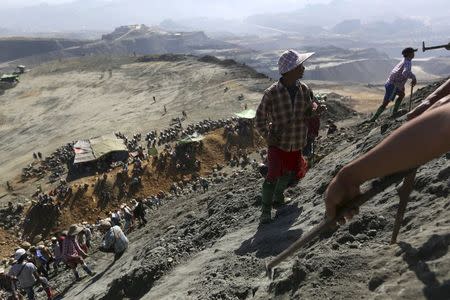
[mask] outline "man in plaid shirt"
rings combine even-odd
[[[291,181],[296,180],[304,176],[306,169],[306,163],[300,152],[306,144],[307,138],[307,118],[312,115],[312,92],[307,86],[298,80],[303,77],[305,69],[302,63],[315,53],[307,53],[301,54],[293,50],[288,50],[283,53],[279,59],[278,64],[279,71],[282,77],[265,91],[256,114],[256,127],[268,144],[268,172],[262,188],[262,211],[260,222],[267,223],[271,221],[271,213],[272,205],[276,207],[284,204],[283,192]]]
[[[414,54],[417,50],[410,47],[403,49],[402,54],[405,58],[397,64],[391,72],[389,77],[385,84],[385,88],[386,92],[382,104],[374,115],[369,121],[374,122],[381,114],[385,109],[389,103],[389,102],[394,100],[396,96],[398,96],[394,106],[392,116],[395,116],[405,95],[405,86],[406,82],[410,77],[412,81],[410,85],[415,86],[416,84],[416,76],[412,72],[412,59],[414,58]]]

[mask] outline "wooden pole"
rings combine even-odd
[[[353,199],[349,200],[337,210],[336,216],[332,219],[327,218],[313,228],[306,234],[300,238],[289,247],[266,264],[266,275],[272,278],[273,268],[292,255],[299,249],[306,245],[321,233],[335,225],[339,219],[343,218],[346,213],[360,206],[384,190],[391,185],[401,180],[412,171],[405,172],[397,173],[383,178],[380,182],[376,182],[371,188]]]
[[[413,91],[414,87],[412,85],[411,87],[410,96],[409,103],[409,107],[408,112],[410,112],[412,107],[412,103]]]
[[[398,208],[393,231],[390,244],[395,244],[397,240],[397,237],[403,221],[406,208],[410,198],[409,197],[414,187],[415,178],[417,169],[414,169],[409,175],[405,177],[401,185],[398,190],[398,194],[400,198],[399,206]]]

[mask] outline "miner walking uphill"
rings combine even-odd
[[[62,247],[62,255],[63,259],[66,264],[72,271],[77,281],[81,280],[77,270],[76,269],[78,265],[81,265],[84,271],[91,276],[94,276],[95,274],[86,264],[84,260],[88,255],[83,251],[78,243],[76,236],[83,230],[83,228],[74,224],[70,228],[63,242]]]
[[[48,299],[53,299],[53,292],[49,285],[48,281],[45,277],[41,277],[38,272],[37,267],[32,263],[27,261],[27,255],[26,250],[20,248],[16,250],[14,255],[15,265],[14,263],[9,272],[9,276],[13,279],[12,282],[13,299],[19,299],[19,294],[17,290],[17,282],[20,286],[26,292],[28,300],[34,300],[35,298],[34,286],[40,284],[45,291]]]
[[[110,220],[103,220],[99,225],[100,230],[104,233],[102,244],[99,249],[100,251],[108,253],[109,252],[115,254],[114,261],[118,260],[121,257],[128,247],[129,242],[127,238],[119,225],[112,224]]]
[[[405,95],[405,86],[406,82],[410,77],[412,87],[416,85],[416,76],[412,72],[412,59],[414,58],[416,49],[410,47],[403,49],[402,54],[404,58],[402,61],[397,64],[391,72],[385,84],[385,94],[382,105],[378,109],[374,115],[370,120],[370,122],[374,122],[382,113],[390,102],[394,100],[397,95],[393,110],[392,117],[396,115],[403,99],[404,99]]]
[[[271,221],[271,212],[272,206],[276,208],[284,204],[285,200],[283,193],[289,184],[298,180],[305,175],[307,166],[301,152],[307,141],[307,119],[312,116],[312,93],[308,86],[298,80],[303,77],[305,69],[303,63],[315,53],[305,53],[301,54],[293,50],[288,50],[283,53],[279,59],[278,64],[279,71],[282,77],[265,91],[256,114],[256,127],[267,143],[268,149],[268,171],[262,189],[262,211],[260,222],[267,223]]]

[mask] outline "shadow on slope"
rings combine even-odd
[[[426,299],[447,299],[448,295],[450,295],[450,280],[447,280],[441,283],[437,278],[435,273],[429,267],[426,262],[431,260],[435,260],[446,255],[450,244],[450,234],[444,235],[432,235],[427,242],[417,249],[412,247],[411,244],[404,242],[400,242],[399,245],[404,253],[403,260],[408,264],[408,268],[415,273],[417,277],[425,286],[423,292]]]
[[[292,224],[296,221],[303,210],[303,207],[298,207],[298,202],[284,207],[277,212],[277,218],[275,222],[268,224],[259,226],[253,237],[244,241],[241,245],[234,253],[241,256],[251,253],[255,253],[255,256],[259,258],[265,258],[277,255],[289,247],[294,242],[301,237],[303,233],[303,229],[296,229],[290,230]]]

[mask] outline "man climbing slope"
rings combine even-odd
[[[337,208],[345,201],[350,201],[360,193],[360,185],[366,181],[417,167],[445,153],[450,151],[450,79],[424,101],[426,107],[418,107],[413,116],[408,116],[411,120],[393,132],[378,145],[365,154],[344,166],[332,180],[325,193],[326,215],[330,218],[335,217]],[[348,213],[345,218],[350,220],[357,211],[357,209]],[[417,147],[417,145],[427,145],[427,147]],[[345,219],[341,219],[339,223],[345,223]],[[429,106],[430,101],[435,104]]]
[[[412,59],[414,58],[416,49],[409,47],[402,50],[402,54],[404,58],[402,61],[397,64],[391,72],[385,84],[385,94],[382,105],[378,109],[374,116],[370,120],[370,122],[374,122],[381,114],[385,109],[389,103],[389,102],[394,100],[397,95],[392,115],[395,116],[405,95],[405,86],[406,82],[410,77],[411,81],[411,86],[415,86],[417,82],[416,77],[412,72]]]
[[[305,69],[303,63],[315,53],[305,53],[301,54],[293,50],[288,50],[283,53],[279,59],[278,64],[279,71],[282,77],[265,91],[256,114],[256,127],[268,144],[268,172],[262,188],[262,211],[260,222],[267,223],[271,221],[271,213],[272,205],[276,207],[284,204],[283,192],[291,181],[298,179],[306,172],[306,164],[300,152],[306,144],[307,134],[307,119],[312,113],[312,91],[304,84],[299,81],[303,76]]]

